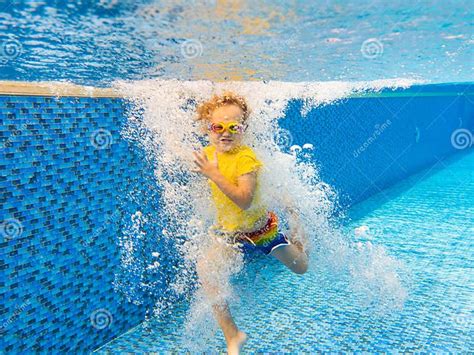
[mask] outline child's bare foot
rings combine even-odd
[[[241,348],[246,341],[247,337],[246,333],[242,332],[243,331],[238,331],[236,335],[227,342],[227,346],[228,354],[231,355],[238,355],[240,352]]]

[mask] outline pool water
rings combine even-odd
[[[472,15],[474,4],[471,0],[419,1],[414,2],[375,0],[361,2],[356,0],[274,1],[209,0],[197,1],[157,0],[85,0],[64,2],[59,0],[23,1],[0,1],[0,61],[2,65],[1,79],[30,81],[45,80],[66,80],[88,85],[108,86],[114,80],[159,78],[187,80],[207,79],[211,80],[352,81],[386,79],[400,77],[425,80],[435,83],[473,81],[472,60],[474,44]]]
[[[389,254],[405,264],[407,273],[403,278],[408,293],[403,309],[374,310],[370,303],[357,302],[342,280],[335,280],[318,271],[317,264],[304,276],[292,274],[275,260],[263,257],[252,261],[234,283],[236,294],[241,297],[230,306],[236,322],[249,336],[243,352],[386,351],[465,352],[474,350],[474,275],[473,271],[474,219],[474,154],[472,150],[444,160],[353,207],[349,214],[349,221],[343,227],[355,242],[384,246]],[[97,350],[98,353],[125,351],[183,351],[194,341],[193,350],[225,352],[225,343],[221,332],[210,317],[205,325],[212,330],[196,335],[196,340],[183,337],[188,304],[177,304],[172,317],[142,324]]]

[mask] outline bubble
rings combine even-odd
[[[155,314],[163,314],[164,310],[173,307],[176,300],[184,297],[191,302],[186,325],[186,337],[194,331],[208,333],[212,323],[211,302],[235,301],[235,292],[230,278],[239,275],[244,266],[242,253],[227,254],[220,249],[216,252],[210,227],[215,224],[215,211],[207,177],[189,171],[193,166],[193,151],[201,151],[206,138],[196,129],[195,112],[189,108],[190,99],[198,105],[225,90],[233,91],[245,97],[252,111],[242,143],[252,148],[263,165],[259,178],[259,195],[263,204],[280,214],[282,221],[288,218],[289,205],[295,210],[308,238],[307,246],[316,250],[311,257],[315,259],[319,270],[341,278],[348,277],[352,288],[362,298],[365,290],[373,297],[385,300],[386,292],[401,296],[395,273],[396,265],[377,245],[360,244],[358,248],[350,243],[348,236],[333,227],[331,219],[335,206],[337,195],[333,188],[322,180],[317,167],[312,160],[302,161],[294,156],[302,152],[313,153],[315,148],[308,142],[301,146],[293,144],[294,139],[292,131],[280,127],[280,119],[284,117],[289,101],[293,99],[307,100],[306,109],[331,102],[371,87],[366,83],[327,83],[237,82],[182,81],[157,79],[140,82],[117,82],[114,87],[136,106],[136,111],[130,114],[130,121],[121,134],[139,146],[152,164],[155,179],[160,188],[160,208],[155,219],[165,221],[158,239],[159,244],[173,246],[173,274],[167,274],[166,296],[156,301]],[[136,258],[133,253],[142,237],[141,227],[126,226],[121,246],[126,264],[127,257]],[[207,260],[207,266],[221,271],[211,273],[218,292],[207,297],[197,271],[197,264],[202,259]],[[290,312],[275,312],[271,319],[283,331],[295,321]],[[203,337],[189,345],[195,349],[207,347]],[[377,88],[391,83],[381,81],[372,84]],[[139,116],[142,111],[140,124],[133,124],[134,118]],[[145,136],[139,133],[144,129],[149,133]],[[153,265],[153,259],[147,261],[147,265]]]
[[[298,155],[302,150],[302,148],[298,145],[294,145],[290,147],[290,151],[291,151],[293,155]]]

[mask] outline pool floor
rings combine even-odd
[[[251,263],[235,282],[235,288],[241,299],[230,305],[236,322],[250,337],[242,352],[305,352],[324,351],[463,352],[474,351],[474,269],[473,257],[474,235],[474,152],[471,150],[442,161],[354,207],[350,212],[351,220],[344,228],[353,240],[385,246],[388,254],[402,261],[410,272],[408,296],[402,309],[386,312],[382,316],[371,309],[358,304],[345,283],[318,271],[316,264],[306,275],[294,275],[272,258],[264,257]],[[224,338],[210,317],[202,323],[213,331],[183,335],[187,304],[177,305],[173,317],[140,325],[98,349],[97,353],[122,352],[184,352],[188,350],[206,352],[225,352]],[[363,227],[365,233],[353,234],[354,229]],[[187,347],[194,342],[195,349]]]

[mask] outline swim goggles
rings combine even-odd
[[[213,123],[208,125],[208,130],[209,130],[215,133],[222,133],[226,130],[233,134],[242,133],[245,127],[243,124],[236,122],[230,122],[226,124],[222,122],[217,122],[219,123]]]

